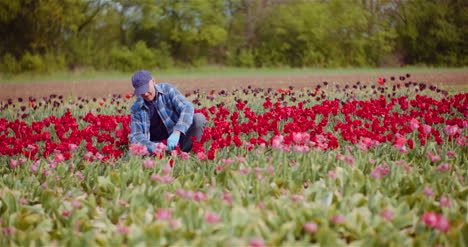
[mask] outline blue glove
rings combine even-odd
[[[180,138],[180,134],[174,133],[172,133],[167,140],[167,142],[168,150],[171,151],[176,147],[178,143]]]
[[[151,145],[147,146],[147,149],[150,154],[154,153],[155,151],[155,147],[153,143]]]

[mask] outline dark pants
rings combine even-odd
[[[193,143],[191,137],[195,136],[197,141],[200,141],[201,137],[202,137],[203,131],[207,121],[204,115],[200,113],[196,113],[193,117],[193,122],[185,134],[181,134],[179,142],[180,148],[183,152],[188,152],[191,150],[192,146]]]

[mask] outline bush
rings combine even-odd
[[[20,63],[22,72],[44,72],[45,70],[45,65],[43,60],[40,55],[36,54],[31,54],[30,52],[26,52],[21,59]]]
[[[249,49],[250,50],[243,49],[245,50],[241,50],[237,58],[237,65],[243,67],[254,67],[255,65],[255,56],[253,51]]]
[[[142,61],[140,57],[133,56],[132,52],[126,47],[115,47],[111,50],[110,55],[110,61],[109,63],[112,69],[114,69],[127,72],[133,71],[137,68],[138,68],[142,65]]]
[[[110,53],[109,60],[109,66],[113,69],[128,72],[138,70],[143,68],[146,69],[162,68],[162,69],[170,67],[172,64],[172,60],[168,52],[162,49],[155,49],[147,47],[144,41],[139,41],[132,50],[126,47],[117,46],[112,49]]]
[[[165,69],[169,68],[173,66],[173,61],[169,51],[170,51],[169,46],[167,43],[163,42],[159,44],[160,49],[159,47],[158,49],[152,48],[148,48],[148,49],[151,53],[151,63],[147,65],[149,65],[152,67],[156,67],[160,69]],[[138,42],[142,42],[144,41],[140,41]],[[138,51],[137,47],[136,50]]]
[[[66,60],[64,55],[58,55],[58,56],[50,52],[48,52],[42,56],[42,60],[44,63],[44,71],[49,72],[60,71],[66,68]]]
[[[0,71],[4,73],[10,73],[15,74],[21,72],[21,68],[19,63],[13,55],[9,53],[6,53],[3,57],[0,66]]]

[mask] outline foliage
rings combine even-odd
[[[401,1],[385,0],[337,0],[317,1],[295,0],[277,1],[255,0],[202,0],[184,1],[162,0],[158,1],[144,0],[37,0],[0,0],[0,35],[5,38],[0,40],[0,53],[3,60],[0,68],[3,73],[22,73],[28,68],[15,66],[12,57],[19,63],[25,54],[43,57],[47,54],[54,54],[61,58],[55,65],[41,69],[42,73],[66,67],[72,70],[87,67],[103,70],[114,69],[129,71],[138,66],[165,68],[173,65],[194,66],[209,64],[221,64],[234,66],[255,67],[287,66],[292,67],[343,67],[420,65],[467,66],[466,26],[468,15],[467,7],[463,0],[436,0],[432,1],[416,0]],[[138,58],[130,58],[135,49],[144,54],[143,62]],[[147,61],[151,52],[152,62]],[[141,48],[143,42],[147,48]]]

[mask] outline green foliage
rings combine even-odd
[[[237,66],[244,67],[255,67],[255,56],[253,51],[251,50],[242,49],[238,57],[235,65]]]
[[[43,60],[40,55],[34,54],[34,55],[27,52],[22,57],[20,61],[20,64],[22,71],[31,72],[43,72],[45,69],[45,64]]]
[[[6,53],[3,57],[0,66],[0,71],[2,71],[4,73],[13,73],[13,74],[17,73],[21,71],[21,68],[19,63],[13,55],[9,53]]]
[[[436,0],[432,1],[418,0],[398,1],[382,0],[274,1],[252,0],[202,0],[184,1],[162,0],[158,1],[144,0],[40,0],[0,0],[0,53],[2,57],[2,72],[7,73],[21,73],[27,68],[15,65],[10,54],[19,61],[27,53],[44,57],[49,53],[57,55],[59,59],[52,64],[48,62],[39,71],[48,72],[67,67],[72,70],[87,67],[101,70],[114,69],[129,71],[141,66],[149,68],[167,68],[173,65],[203,66],[207,64],[219,64],[247,67],[356,67],[418,65],[466,66],[468,62],[466,43],[468,15],[468,8],[463,0]]]
[[[131,50],[129,48],[121,46],[117,46],[113,47],[110,53],[109,66],[113,69],[129,72],[144,68],[146,69],[163,68],[167,68],[171,66],[172,62],[169,56],[166,51],[157,49],[152,49],[147,47],[143,41],[139,41]]]
[[[397,19],[397,29],[399,36],[399,49],[404,51],[406,62],[410,64],[419,64],[423,63],[432,65],[459,66],[466,64],[467,47],[465,38],[467,34],[466,25],[468,18],[467,12],[468,8],[462,1],[444,1],[440,0],[434,1],[410,0],[399,6],[398,10],[400,18]]]

